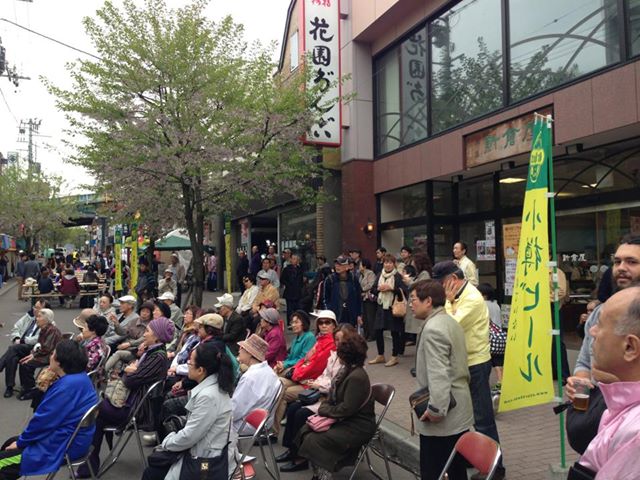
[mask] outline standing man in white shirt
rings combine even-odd
[[[461,241],[457,241],[453,246],[453,251],[454,261],[464,273],[464,278],[475,287],[479,286],[478,272],[475,264],[466,256],[467,252],[467,244]]]

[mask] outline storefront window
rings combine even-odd
[[[390,192],[381,195],[380,206],[381,222],[384,223],[394,221],[426,216],[426,185],[422,183]]]
[[[515,207],[523,205],[525,191],[528,171],[528,166],[520,167],[506,171],[501,174],[499,190],[500,190],[500,204],[504,207]]]
[[[285,248],[289,248],[295,253],[299,254],[302,262],[303,270],[306,271],[314,269],[316,264],[315,258],[316,250],[316,212],[314,207],[303,207],[283,212],[280,216],[280,247],[279,252],[282,252]]]
[[[628,0],[627,11],[628,12],[631,55],[640,55],[640,0]]]
[[[400,146],[401,133],[400,128],[400,85],[398,48],[394,48],[376,61],[374,67],[374,77],[376,88],[377,154],[383,154],[395,150]]]
[[[491,176],[484,176],[463,181],[459,184],[458,203],[459,213],[462,214],[486,211],[493,209],[493,180]]]
[[[502,105],[503,80],[502,67],[501,29],[496,27],[501,23],[501,11],[500,0],[464,0],[431,23],[430,32],[432,43],[432,111],[433,131],[438,132],[477,116],[498,108]]]
[[[510,0],[509,5],[509,21],[511,49],[510,80],[512,100],[519,100],[620,60],[617,21],[617,0],[541,0],[534,2],[527,0]]]
[[[452,259],[452,247],[454,242],[453,235],[453,229],[451,225],[435,225],[434,230],[434,252],[435,256],[434,263],[437,262]]]
[[[399,254],[401,248],[405,245],[410,247],[415,251],[427,251],[427,230],[426,225],[421,225],[417,226],[414,226],[384,230],[381,233],[382,246],[386,248],[388,252],[396,255]]]
[[[434,215],[449,215],[453,213],[452,190],[453,185],[449,182],[439,182],[435,181],[433,184],[433,211]]]
[[[467,256],[475,263],[478,270],[479,280],[480,283],[489,283],[496,288],[496,261],[495,238],[495,222],[491,220],[460,224],[460,238],[455,240],[459,240],[467,244]]]

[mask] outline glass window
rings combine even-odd
[[[400,48],[401,78],[401,110],[402,114],[401,121],[401,145],[410,144],[427,137],[427,35],[426,27],[421,29],[402,43]]]
[[[460,225],[460,236],[459,240],[463,242],[467,245],[467,256],[475,263],[478,270],[479,280],[480,283],[490,283],[495,289],[496,285],[496,262],[495,239],[495,224],[493,220],[468,223],[464,223]],[[487,233],[493,232],[493,236],[487,239]],[[493,225],[492,229],[487,227]]]
[[[301,207],[281,213],[279,226],[280,230],[280,247],[279,251],[282,252],[285,248],[289,248],[294,252],[299,254],[304,272],[314,268],[316,264],[315,258],[316,250],[316,212],[314,207]]]
[[[299,65],[299,58],[300,52],[299,54],[298,32],[296,31],[291,35],[290,40],[289,46],[290,50],[290,71],[294,71]]]
[[[414,252],[420,250],[426,252],[427,250],[427,230],[426,225],[418,225],[420,226],[415,226],[385,230],[381,231],[381,240],[382,246],[386,248],[389,253],[395,254],[399,254],[401,247],[406,245],[412,248]]]
[[[511,169],[501,173],[500,184],[500,205],[504,207],[513,207],[522,206],[524,201],[524,197],[528,172],[528,166]]]
[[[453,229],[451,225],[442,225],[434,225],[434,252],[435,256],[434,261],[435,262],[453,259],[452,249],[454,241],[453,238]]]
[[[494,205],[493,198],[493,181],[492,176],[485,176],[462,181],[459,185],[458,202],[460,214],[473,213],[492,210]]]
[[[627,8],[629,19],[630,45],[631,47],[631,54],[636,55],[640,54],[640,0],[628,0]]]
[[[426,216],[426,191],[425,184],[422,183],[383,194],[381,197],[380,205],[381,223]]]
[[[434,215],[449,215],[453,213],[452,208],[452,184],[449,182],[433,182],[433,211]]]
[[[400,146],[400,81],[399,70],[400,72],[398,49],[394,48],[376,61],[374,67],[374,76],[376,88],[377,146],[377,154],[383,154],[395,150]]]
[[[541,0],[534,2],[527,0],[510,0],[509,11],[511,76],[510,80],[512,100],[519,100],[620,60],[619,49],[619,35],[617,27],[617,0]]]
[[[437,132],[498,108],[502,105],[503,80],[502,69],[501,9],[500,0],[464,0],[431,23],[430,30],[432,45],[432,113],[433,131]]]

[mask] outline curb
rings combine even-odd
[[[383,419],[380,428],[387,456],[389,461],[414,474],[416,478],[420,478],[420,452],[418,435],[412,436],[409,431],[388,420]],[[379,446],[375,444],[374,449],[379,455],[380,450]]]

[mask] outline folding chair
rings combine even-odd
[[[247,415],[238,431],[242,432],[247,425],[252,426],[255,430],[254,434],[250,436],[239,436],[237,441],[250,439],[249,447],[237,462],[236,467],[229,477],[229,480],[232,480],[237,471],[240,471],[242,480],[245,480],[245,477],[243,465],[244,461],[251,451],[256,441],[258,441],[261,454],[267,473],[275,480],[280,480],[279,473],[272,444],[268,439],[268,432],[266,426],[269,419],[269,411],[264,409],[254,409]],[[266,457],[262,441],[263,437],[267,437],[267,444],[270,451],[272,467],[269,467]]]
[[[104,379],[104,367],[109,357],[111,352],[111,348],[109,345],[105,345],[105,349],[101,358],[98,364],[94,370],[87,373],[93,385],[95,390],[99,392],[101,384]]]
[[[380,427],[381,423],[384,418],[395,395],[395,389],[392,385],[386,384],[373,384],[371,387],[371,393],[375,401],[383,406],[382,411],[378,417],[376,424],[376,431],[372,437],[362,449],[359,455],[350,477],[349,480],[353,480],[359,465],[364,457],[366,457],[369,469],[374,476],[381,480],[383,480],[382,476],[374,470],[369,455],[370,450],[383,458],[386,467],[387,479],[392,480],[389,463],[384,442],[383,433]],[[373,448],[375,440],[379,443],[381,452],[378,452]]]
[[[457,441],[440,475],[439,480],[443,480],[447,471],[451,464],[456,454],[462,455],[474,468],[478,469],[480,474],[486,475],[486,480],[490,480],[493,476],[496,470],[502,455],[500,445],[489,437],[479,432],[466,432]]]
[[[108,426],[104,428],[105,434],[118,435],[119,437],[115,444],[111,448],[109,453],[98,473],[99,478],[110,469],[116,463],[131,437],[135,434],[137,445],[144,467],[147,468],[147,461],[140,438],[137,420],[136,418],[143,407],[155,395],[161,395],[164,387],[164,380],[159,380],[151,385],[147,390],[137,405],[132,411],[126,423],[119,426]]]
[[[69,454],[69,450],[73,443],[80,429],[89,427],[95,424],[98,413],[99,403],[90,408],[83,416],[77,426],[69,440],[65,448],[64,459],[69,470],[71,478],[74,480],[76,479],[74,468],[86,463],[92,479],[97,480],[91,464],[88,459],[93,449],[93,445],[90,445],[88,450],[84,455],[79,458],[75,459],[70,458]],[[45,480],[51,480],[55,477],[59,470],[48,474]]]

